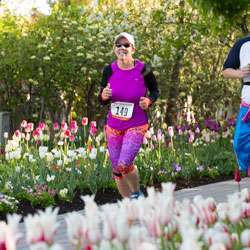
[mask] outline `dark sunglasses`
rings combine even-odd
[[[117,48],[126,47],[124,48],[128,48],[132,45],[128,43],[124,43],[126,44],[117,44],[115,45]]]

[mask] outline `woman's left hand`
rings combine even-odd
[[[143,110],[147,110],[152,102],[149,98],[145,97],[140,97],[140,100],[139,105]]]

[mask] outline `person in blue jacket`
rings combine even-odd
[[[239,168],[242,171],[247,171],[248,176],[250,176],[250,36],[237,40],[229,52],[224,64],[223,70],[223,74],[225,78],[239,79],[242,81],[241,100],[240,108],[237,119],[234,135],[234,140],[233,145],[235,153]]]

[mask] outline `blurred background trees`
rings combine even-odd
[[[239,1],[235,5],[233,0],[218,1],[184,0],[91,0],[62,0],[60,1],[49,1],[51,8],[50,14],[43,15],[38,8],[33,8],[30,16],[20,16],[6,10],[6,5],[0,17],[0,110],[11,111],[13,128],[24,118],[35,122],[47,119],[60,121],[64,119],[68,120],[73,113],[78,117],[84,116],[103,122],[105,118],[104,108],[99,106],[97,99],[98,89],[103,67],[115,59],[113,52],[113,42],[115,35],[123,31],[131,32],[135,37],[137,50],[136,57],[152,64],[159,84],[161,96],[154,108],[160,111],[162,120],[169,125],[175,124],[180,114],[187,106],[187,98],[192,96],[192,110],[197,120],[209,117],[218,117],[218,113],[226,118],[234,114],[239,105],[240,82],[223,79],[221,73],[224,60],[230,48],[236,39],[248,34],[250,21],[249,17],[250,11],[249,1],[245,0]]]

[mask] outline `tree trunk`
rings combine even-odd
[[[89,119],[94,120],[97,118],[95,117],[92,116],[97,114],[96,113],[95,111],[94,113],[94,110],[96,106],[96,98],[94,96],[96,83],[95,82],[91,82],[91,83],[87,90],[86,101],[86,113],[88,118],[89,116]]]
[[[179,78],[180,70],[182,66],[183,58],[185,53],[186,47],[187,46],[183,43],[179,48],[176,57],[172,70],[172,72],[170,77],[170,81],[171,87],[170,85],[169,95],[167,99],[167,107],[165,117],[165,122],[170,126],[175,124],[176,123],[177,109],[177,101],[179,93],[179,88],[180,80]],[[182,0],[179,4],[182,13],[181,14],[179,18],[179,27],[182,27],[184,20],[184,14],[185,16],[184,9],[184,1]],[[182,34],[182,32],[180,29],[179,33]],[[182,42],[182,38],[180,37],[180,38]]]

